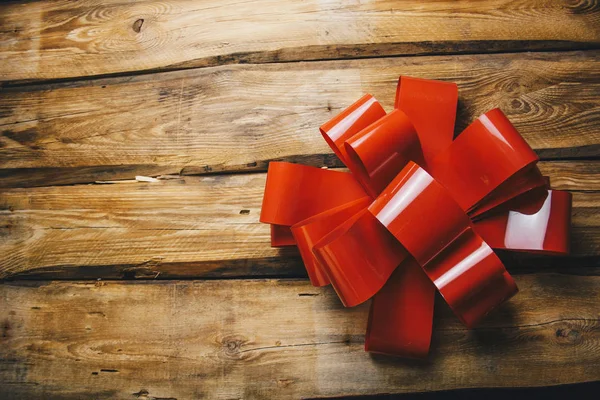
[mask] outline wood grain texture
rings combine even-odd
[[[547,386],[600,380],[600,46],[600,0],[357,1],[350,2],[310,0],[104,1],[48,1],[0,3],[0,399],[180,399],[299,398],[423,392],[464,388]],[[502,108],[542,159],[540,167],[556,188],[574,192],[572,256],[554,258],[512,253],[500,254],[522,291],[474,330],[467,331],[438,298],[431,356],[421,363],[365,354],[363,347],[368,305],[344,310],[331,288],[313,288],[306,279],[269,280],[256,278],[297,278],[306,276],[297,250],[270,248],[268,226],[258,222],[268,161],[283,160],[328,167],[342,166],[318,134],[318,126],[368,91],[390,111],[397,79],[399,74],[457,82],[460,90],[457,133],[480,114],[496,106]],[[93,279],[98,281],[44,281],[32,279]],[[137,175],[157,177],[154,182],[135,181]]]
[[[136,175],[187,174],[265,170],[269,160],[282,159],[316,165],[340,166],[318,131],[317,127],[367,92],[376,96],[389,111],[392,106],[398,77],[402,74],[458,82],[460,96],[457,133],[476,117],[494,107],[500,107],[543,159],[600,157],[600,51],[562,53],[447,56],[219,67],[131,77],[13,88],[0,91],[0,185],[5,187],[65,184],[132,178]]]
[[[294,248],[278,249],[270,247],[269,226],[258,222],[265,181],[266,173],[251,173],[200,177],[167,176],[154,183],[131,181],[119,183],[7,189],[0,191],[0,278],[15,276],[74,278],[141,278],[267,276],[304,276],[302,263]],[[574,261],[582,257],[600,259],[600,161],[591,161],[584,164],[577,162],[541,162],[542,171],[551,175],[555,188],[574,190],[573,233],[573,258],[561,262],[566,265],[578,264]]]
[[[144,71],[153,71],[207,66],[228,63],[253,63],[416,54],[598,48],[600,44],[600,3],[596,0],[501,0],[416,2],[412,1],[375,1],[357,2],[288,0],[284,1],[264,0],[252,2],[234,0],[193,2],[178,0],[160,1],[87,1],[74,3],[55,0],[4,5],[0,7],[0,79],[4,81],[17,80],[56,79]]]
[[[551,187],[555,189],[573,191],[600,191],[600,160],[590,161],[550,161],[552,162],[543,161],[539,162],[538,166],[543,175],[550,177],[551,181]]]
[[[212,399],[299,398],[384,393],[414,392],[475,387],[528,387],[600,380],[600,277],[567,276],[555,274],[516,275],[520,293],[490,316],[476,329],[467,331],[441,301],[437,301],[432,350],[427,362],[414,362],[367,354],[362,348],[369,304],[347,309],[342,306],[331,288],[313,288],[308,281],[230,281],[125,283],[111,282],[70,282],[0,283],[0,330],[0,380],[9,399],[28,399],[42,396],[61,399],[90,398],[208,398]]]

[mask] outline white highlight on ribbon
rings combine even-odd
[[[501,133],[491,121],[488,117],[488,116],[484,114],[479,117],[479,119],[481,122],[490,133],[498,139],[500,140],[507,145],[507,146],[512,147]]]
[[[339,122],[335,129],[329,132],[328,133],[333,141],[337,140],[340,136],[348,130],[366,111],[377,100],[372,96],[368,101],[363,104],[356,110],[352,113],[346,116],[343,120]]]
[[[480,247],[451,268],[438,278],[436,279],[434,283],[439,290],[440,290],[450,283],[466,271],[479,263],[492,253],[492,249],[483,241],[480,246]]]
[[[398,190],[379,212],[376,217],[384,226],[388,226],[406,207],[414,201],[417,196],[426,189],[434,179],[429,174],[422,169],[419,168],[404,184],[402,188]]]
[[[514,211],[509,212],[505,236],[505,246],[508,248],[521,248],[542,250],[551,211],[551,197],[549,193],[539,212],[529,215]]]

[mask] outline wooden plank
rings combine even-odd
[[[494,107],[501,107],[543,159],[599,157],[600,150],[600,51],[586,52],[419,57],[263,65],[231,66],[131,77],[13,88],[0,91],[0,186],[34,186],[132,178],[136,175],[185,174],[264,170],[269,160],[283,159],[315,165],[340,166],[319,133],[317,127],[367,92],[374,94],[390,111],[399,74],[459,82],[460,96],[457,132],[476,117]]]
[[[6,4],[0,7],[0,79],[4,81],[16,80],[57,79],[141,71],[169,70],[232,63],[254,63],[395,55],[599,48],[600,30],[596,2],[584,2],[537,0],[517,3],[507,0],[412,2],[352,2],[301,0],[242,2],[236,0],[191,2],[182,0],[156,1],[89,1],[76,4],[56,1]]]
[[[130,181],[119,183],[8,189],[0,191],[0,278],[15,276],[74,278],[133,278],[275,276],[304,276],[302,263],[295,249],[276,249],[270,247],[269,226],[258,222],[266,173],[253,173],[202,177],[166,177],[154,183]],[[574,190],[573,233],[573,258],[559,261],[565,266],[581,265],[580,258],[585,257],[595,266],[600,258],[600,162],[575,162],[541,162],[542,171],[551,175],[556,188]],[[579,190],[597,190],[590,193]]]
[[[537,164],[542,174],[551,178],[551,187],[558,190],[579,191],[600,191],[600,161],[593,161],[556,161],[548,162],[542,161]]]
[[[5,283],[0,285],[0,330],[0,376],[5,398],[24,399],[47,397],[66,399],[85,398],[208,398],[215,399],[260,398],[297,398],[386,393],[415,392],[461,388],[541,386],[600,380],[600,321],[598,311],[600,299],[600,277],[535,274],[515,276],[521,293],[491,315],[476,329],[467,331],[440,300],[437,304],[432,350],[429,359],[423,362],[406,361],[365,353],[362,346],[369,304],[345,310],[331,288],[314,288],[306,281],[189,281],[136,283],[102,282],[73,282]]]

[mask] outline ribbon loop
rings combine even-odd
[[[570,249],[571,212],[572,204],[572,196],[570,192],[543,189],[530,192],[516,199],[506,211],[475,222],[475,229],[492,248],[550,254],[568,254]]]
[[[469,211],[469,216],[473,219],[480,219],[486,216],[503,210],[516,198],[529,192],[547,188],[548,184],[536,165],[526,166],[522,171],[521,171],[509,178],[490,193]]]
[[[369,193],[374,197],[384,189],[409,161],[422,162],[421,149],[418,136],[411,122],[403,112],[396,109],[348,139],[345,143],[346,152],[348,156],[347,165]]]
[[[411,161],[377,199],[370,205],[369,210],[394,236],[422,266],[427,263],[470,226],[470,220],[449,194],[447,190],[438,183],[422,168]]]
[[[395,100],[395,108],[403,111],[414,125],[418,134],[424,158],[424,164],[419,164],[427,170],[429,165],[437,155],[451,145],[454,134],[454,129],[458,99],[458,86],[454,83],[401,76],[398,82]]]
[[[537,162],[538,157],[520,135],[502,112],[498,109],[494,109],[481,116],[460,134],[450,146],[438,154],[430,166],[430,173],[443,185],[449,190],[452,196],[465,211],[469,211],[503,183]]]
[[[321,126],[320,131],[323,137],[335,153],[345,165],[348,165],[348,156],[344,144],[350,138],[362,130],[386,115],[386,112],[373,96],[366,94],[339,114]]]
[[[471,328],[494,308],[517,293],[517,288],[512,279],[508,274],[500,260],[488,245],[482,238],[469,228],[458,238],[448,246],[433,260],[424,266],[425,271],[453,311],[466,326]]]
[[[326,272],[333,286],[344,305],[350,307],[363,303],[379,291],[402,260],[407,257],[406,251],[366,208],[332,231],[314,246],[313,252],[322,267]]]
[[[270,162],[267,177],[260,218],[260,222],[277,225],[278,227],[272,230],[272,243],[289,243],[290,237],[289,227],[312,216],[346,203],[367,196],[358,182],[348,173],[283,162]]]
[[[312,252],[313,247],[326,235],[344,222],[348,220],[354,215],[363,210],[370,204],[371,199],[367,196],[331,209],[311,217],[296,224],[291,227],[291,231],[298,247],[311,282],[315,286],[324,286],[331,283],[326,273],[322,268]]]
[[[490,282],[497,282],[506,272],[503,264],[484,240],[472,230],[469,218],[449,194],[447,190],[434,180],[424,169],[413,163],[409,163],[387,188],[369,207],[369,211],[384,225],[423,268],[446,301],[457,315],[467,326],[471,326],[498,304],[516,293],[516,285],[505,285],[502,298],[488,298],[488,292],[480,289],[487,287]],[[472,303],[485,304],[486,307],[471,307]]]

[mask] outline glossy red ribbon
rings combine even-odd
[[[430,344],[436,289],[462,322],[469,328],[517,292],[517,287],[493,249],[567,255],[569,250],[571,193],[548,189],[548,181],[537,169],[537,156],[498,108],[485,113],[453,140],[458,91],[454,83],[401,77],[397,89],[394,110],[388,114],[372,95],[364,96],[320,128],[323,137],[351,173],[341,172],[282,162],[270,162],[260,221],[271,224],[272,246],[297,245],[313,286],[323,286],[331,283],[345,306],[354,306],[372,298],[365,343],[367,351],[410,357],[426,357]]]

